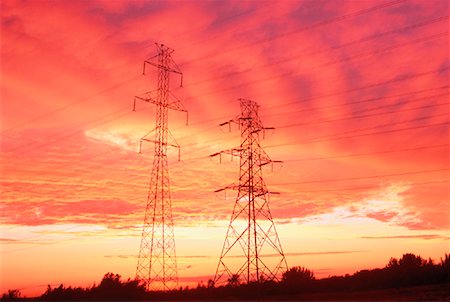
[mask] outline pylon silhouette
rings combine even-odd
[[[262,176],[262,167],[273,162],[260,146],[260,135],[268,129],[274,128],[264,128],[258,114],[258,104],[252,100],[240,99],[241,115],[220,125],[236,123],[241,131],[241,143],[239,147],[215,153],[211,157],[229,154],[240,157],[240,171],[238,183],[226,187],[216,191],[217,192],[228,189],[237,190],[237,195],[221,254],[214,279],[214,284],[219,285],[226,283],[239,283],[262,282],[272,280],[279,280],[280,276],[287,268],[287,264],[269,207],[268,194],[273,192],[268,191]]]
[[[170,192],[167,156],[167,146],[180,148],[168,129],[168,109],[187,112],[180,100],[176,99],[169,91],[169,81],[170,73],[182,74],[179,68],[171,57],[173,50],[162,44],[156,44],[158,54],[144,61],[143,74],[147,65],[152,65],[158,69],[158,83],[157,90],[135,97],[133,110],[136,110],[136,102],[141,101],[156,104],[156,127],[142,138],[140,142],[140,153],[143,141],[151,142],[155,144],[153,165],[146,209],[138,260],[136,274],[136,278],[145,282],[148,290],[174,290],[178,285],[177,265]],[[154,139],[147,138],[154,133]]]

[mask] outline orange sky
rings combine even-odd
[[[144,144],[144,154],[137,154],[139,139],[155,126],[154,107],[139,104],[138,112],[131,112],[133,97],[155,88],[155,74],[142,76],[142,61],[155,53],[154,42],[164,43],[175,49],[173,57],[184,73],[183,89],[175,76],[171,88],[189,111],[189,127],[182,113],[170,112],[169,125],[182,150],[179,163],[174,149],[169,162],[180,282],[185,285],[205,281],[214,274],[236,193],[218,194],[212,192],[238,179],[238,161],[218,163],[207,155],[239,145],[239,133],[217,125],[239,114],[239,97],[257,100],[263,125],[277,127],[262,143],[271,158],[285,162],[263,171],[269,190],[282,193],[270,197],[270,205],[289,266],[304,265],[321,277],[385,265],[390,257],[412,252],[437,260],[449,250],[449,133],[448,120],[449,64],[448,1],[440,1],[110,1],[1,1],[1,225],[0,291],[18,287],[26,295],[42,294],[48,284],[91,285],[109,271],[134,278],[154,146]]]

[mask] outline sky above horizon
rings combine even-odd
[[[168,124],[181,149],[181,161],[176,150],[169,151],[169,166],[180,284],[193,286],[214,276],[236,192],[213,192],[238,180],[239,162],[224,156],[221,163],[208,155],[240,145],[240,131],[218,125],[239,115],[239,97],[258,101],[263,124],[276,130],[266,132],[261,144],[272,159],[284,161],[262,171],[269,190],[281,193],[270,197],[270,207],[289,266],[306,266],[319,278],[387,265],[389,258],[412,252],[437,261],[449,251],[449,67],[448,0],[351,1],[7,1],[1,1],[1,135],[0,164],[1,225],[0,292],[18,288],[26,295],[42,294],[48,285],[90,286],[109,271],[134,279],[154,148],[146,143],[139,155],[139,139],[155,127],[155,107],[141,103],[133,113],[133,97],[156,88],[156,71],[142,75],[142,62],[156,53],[155,42],[164,43],[175,50],[172,57],[183,72],[183,87],[178,76],[171,76],[171,89],[189,111],[188,127],[184,113],[171,111]]]

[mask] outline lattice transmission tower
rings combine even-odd
[[[173,96],[169,89],[170,85],[169,81],[171,72],[180,75],[182,80],[182,73],[177,65],[173,60],[171,56],[174,50],[162,44],[156,44],[158,54],[144,61],[143,71],[144,75],[146,66],[150,65],[157,68],[158,74],[158,84],[156,90],[135,97],[133,109],[135,112],[137,101],[143,101],[156,105],[156,127],[142,138],[140,142],[140,153],[143,141],[154,143],[154,157],[144,222],[136,272],[136,278],[145,282],[148,290],[174,290],[178,285],[177,264],[171,204],[167,155],[167,146],[180,148],[168,129],[168,109],[187,112],[180,100]],[[151,135],[155,135],[152,140]]]
[[[264,127],[258,115],[258,104],[252,100],[240,99],[241,115],[227,122],[221,124],[221,126],[233,123],[237,124],[241,132],[241,143],[239,147],[215,153],[210,157],[229,154],[240,158],[240,171],[238,183],[230,185],[217,191],[232,189],[237,190],[237,195],[221,254],[214,279],[214,284],[219,285],[226,283],[241,282],[262,282],[272,280],[279,280],[280,275],[287,269],[287,264],[269,207],[268,198],[269,193],[262,175],[262,167],[277,161],[272,161],[260,145],[260,136],[268,129],[274,129]]]

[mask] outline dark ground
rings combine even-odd
[[[444,284],[421,286],[409,287],[397,289],[371,290],[365,291],[346,292],[324,293],[300,294],[289,296],[275,296],[262,300],[269,301],[322,301],[326,302],[337,301],[404,301],[441,301],[450,302],[450,283]]]

